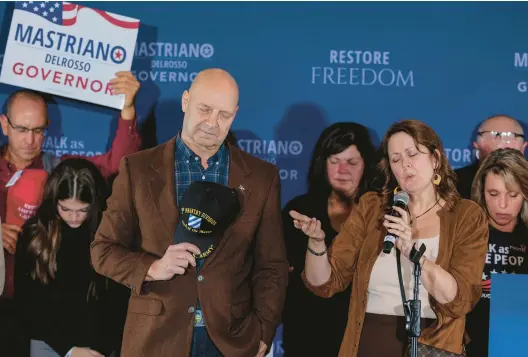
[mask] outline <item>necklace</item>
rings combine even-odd
[[[412,226],[413,222],[420,217],[424,215],[434,208],[438,203],[439,203],[440,199],[439,197],[438,199],[435,203],[435,204],[431,206],[431,207],[421,214],[413,218],[411,215],[410,226]]]

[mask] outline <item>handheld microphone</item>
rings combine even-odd
[[[403,209],[406,209],[409,200],[409,196],[407,192],[403,191],[399,191],[394,197],[394,202],[393,206],[399,207]],[[389,233],[384,238],[383,248],[383,252],[389,255],[391,251],[397,238],[397,237]],[[395,217],[402,217],[396,210],[392,209],[391,215]]]

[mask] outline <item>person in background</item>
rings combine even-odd
[[[14,257],[18,236],[21,231],[20,225],[6,223],[6,199],[9,188],[5,187],[19,170],[28,169],[43,169],[49,172],[60,163],[61,159],[54,157],[49,153],[42,152],[42,147],[51,118],[48,117],[47,104],[43,96],[39,93],[26,89],[22,89],[10,95],[6,104],[6,112],[0,116],[0,123],[4,134],[8,139],[8,143],[0,149],[0,214],[6,270],[4,291],[0,297],[0,344],[3,354],[10,356],[18,356],[17,347],[21,342],[15,328],[17,319],[13,305],[14,283],[13,278],[14,264]],[[125,156],[139,150],[141,142],[137,129],[137,124],[135,106],[135,98],[139,88],[139,83],[130,72],[118,72],[115,79],[111,80],[112,89],[114,94],[120,94],[125,96],[124,106],[120,113],[116,134],[110,150],[106,154],[85,158],[96,165],[103,175],[107,177],[117,172],[120,160]],[[41,197],[33,197],[34,202],[40,201]],[[72,156],[63,156],[67,158]]]
[[[490,305],[493,274],[513,274],[526,273],[528,255],[526,249],[528,245],[528,162],[518,149],[505,148],[496,150],[489,154],[479,167],[472,186],[472,199],[482,207],[489,217],[489,247],[482,276],[482,292],[481,299],[473,310],[467,315],[467,330],[472,342],[467,347],[468,357],[488,357]]]
[[[519,122],[515,119],[509,116],[503,115],[495,115],[485,120],[479,127],[476,139],[473,144],[478,161],[468,166],[456,170],[457,180],[457,189],[459,193],[464,199],[471,199],[471,189],[474,178],[481,162],[485,160],[488,155],[495,150],[501,148],[511,148],[519,150],[523,154],[528,144],[525,140],[523,129]]]
[[[15,297],[24,336],[29,339],[30,357],[57,357],[108,356],[120,346],[120,336],[124,323],[124,313],[120,314],[127,302],[122,286],[96,273],[90,261],[90,246],[106,206],[108,188],[104,178],[94,164],[84,159],[66,159],[54,169],[46,182],[42,203],[34,216],[26,221],[17,244],[15,264]]]
[[[295,227],[303,231],[309,238],[303,279],[308,288],[320,296],[328,298],[352,285],[348,322],[339,357],[401,357],[405,355],[408,339],[404,329],[403,308],[397,269],[396,251],[402,256],[401,261],[404,289],[408,298],[413,294],[412,262],[409,257],[413,246],[424,244],[427,249],[419,261],[422,270],[420,296],[422,311],[422,331],[419,341],[424,346],[462,355],[464,346],[465,317],[480,297],[482,273],[488,238],[488,222],[484,211],[473,201],[460,199],[455,187],[455,175],[449,164],[438,135],[425,123],[415,120],[407,120],[391,125],[381,144],[382,157],[380,165],[386,180],[381,192],[369,192],[363,195],[327,251],[321,220],[290,211]],[[408,211],[392,205],[394,193],[402,190],[409,194]],[[388,233],[397,237],[394,247],[387,255],[382,249],[384,236]],[[400,217],[389,214],[392,209],[399,213]],[[306,341],[316,344],[320,341]]]
[[[350,293],[350,288],[327,299],[316,296],[304,286],[301,276],[304,266],[308,240],[302,232],[295,228],[289,212],[294,210],[310,217],[319,217],[322,229],[325,233],[325,243],[327,247],[331,244],[352,209],[367,190],[374,177],[376,163],[376,150],[371,141],[368,129],[362,125],[350,122],[334,123],[323,131],[314,148],[308,174],[308,192],[291,200],[283,209],[283,222],[286,247],[290,269],[289,282],[283,316],[283,349],[286,357],[307,356],[337,357],[347,322]],[[318,345],[306,342],[319,340]]]

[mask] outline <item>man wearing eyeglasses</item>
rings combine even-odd
[[[12,299],[14,292],[13,276],[14,272],[14,256],[18,234],[21,230],[20,226],[5,223],[6,213],[6,204],[8,188],[18,176],[13,175],[23,169],[43,169],[49,172],[62,160],[42,151],[42,147],[49,122],[46,100],[37,92],[23,89],[10,95],[7,101],[6,112],[0,116],[0,123],[4,134],[8,139],[8,143],[0,149],[0,213],[4,253],[5,253],[5,283],[4,290],[0,298],[0,355],[8,357],[22,356],[20,338],[15,329],[17,317]],[[117,173],[121,158],[139,150],[141,143],[136,124],[135,97],[139,89],[139,83],[130,72],[118,72],[111,82],[113,94],[125,94],[125,103],[119,117],[117,130],[110,150],[106,154],[84,158],[94,163],[106,178]]]
[[[518,121],[511,117],[504,115],[497,115],[489,118],[482,123],[478,130],[476,139],[473,144],[476,151],[478,162],[466,167],[459,169],[455,171],[458,177],[457,190],[463,198],[470,199],[471,195],[471,189],[472,183],[480,163],[493,151],[500,148],[514,148],[524,153],[528,142],[525,141],[524,132]]]

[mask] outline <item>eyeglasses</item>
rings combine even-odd
[[[32,128],[28,128],[23,126],[13,125],[13,124],[10,119],[6,114],[4,114],[6,117],[9,124],[17,133],[21,134],[25,134],[31,132],[32,132],[36,135],[41,136],[45,136],[47,132],[47,126],[41,127]]]
[[[518,138],[523,138],[524,140],[524,135],[519,133],[511,132],[488,131],[487,131],[482,131],[477,134],[485,139],[486,139],[494,141],[501,141],[505,143],[509,143],[516,140]]]

